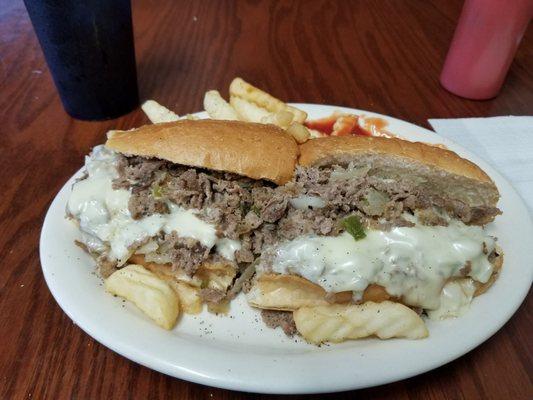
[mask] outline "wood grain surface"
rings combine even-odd
[[[200,110],[204,91],[214,88],[225,90],[233,77],[241,76],[286,100],[349,106],[376,111],[428,127],[427,118],[533,114],[533,31],[528,30],[499,97],[489,101],[470,101],[453,96],[440,87],[437,79],[462,5],[460,0],[291,1],[133,0],[133,6],[139,85],[142,99],[154,98],[181,114]],[[104,139],[104,132],[111,128],[131,129],[148,121],[139,109],[117,120],[98,122],[74,121],[64,113],[21,0],[0,0],[0,384],[0,399],[120,399],[125,398],[228,399],[271,398],[265,395],[254,395],[211,388],[174,379],[135,364],[105,348],[83,332],[58,307],[45,285],[39,262],[39,235],[45,212],[60,187],[83,164],[83,156]],[[515,315],[494,337],[460,359],[426,374],[389,385],[353,392],[316,396],[321,399],[533,399],[532,376],[533,324],[531,295]]]

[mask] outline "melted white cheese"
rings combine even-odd
[[[436,320],[440,320],[453,317],[459,317],[465,314],[468,310],[474,295],[476,288],[474,281],[468,277],[463,279],[456,279],[446,283],[442,290],[440,297],[440,306],[436,309],[427,311],[429,318]]]
[[[90,250],[101,252],[103,244],[108,244],[109,248],[108,257],[121,263],[125,262],[130,256],[132,246],[156,235],[161,231],[167,233],[174,231],[181,237],[189,237],[195,239],[208,248],[215,246],[226,259],[234,260],[233,252],[240,247],[240,242],[224,239],[218,239],[215,227],[197,217],[194,210],[188,210],[169,202],[168,205],[170,213],[166,214],[156,214],[136,220],[132,218],[128,209],[128,204],[131,194],[129,190],[121,189],[116,190],[112,188],[112,181],[118,176],[116,166],[118,155],[102,146],[96,146],[90,156],[86,157],[87,178],[77,182],[73,186],[67,207],[68,212],[78,219],[83,233],[82,240]]]
[[[217,252],[224,257],[231,260],[234,260],[234,255],[235,251],[241,250],[241,242],[227,238],[222,238],[217,241],[216,248]]]
[[[406,304],[434,310],[439,307],[441,290],[448,278],[460,275],[460,270],[468,261],[472,264],[468,275],[478,282],[486,282],[489,278],[493,268],[483,250],[484,244],[489,254],[494,248],[494,240],[483,232],[480,227],[465,225],[458,221],[451,221],[447,227],[433,226],[397,227],[388,232],[373,230],[367,231],[367,235],[364,239],[356,241],[346,232],[336,237],[310,236],[301,237],[283,244],[275,250],[272,266],[273,271],[284,274],[291,273],[302,276],[318,284],[329,292],[353,291],[357,299],[371,282],[383,286],[391,295],[401,297]]]

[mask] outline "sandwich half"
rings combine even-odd
[[[267,311],[264,318],[271,326],[281,325],[287,331],[298,331],[310,342],[337,341],[372,335],[383,337],[397,336],[424,337],[427,333],[415,315],[423,313],[434,319],[458,316],[465,312],[473,296],[480,294],[494,282],[502,264],[502,253],[493,238],[482,227],[493,220],[501,211],[496,207],[500,195],[493,182],[479,167],[448,150],[424,144],[377,137],[332,137],[308,141],[300,147],[299,163],[295,177],[291,183],[293,195],[278,227],[279,235],[284,238],[263,251],[256,267],[256,274],[247,296],[249,304]]]
[[[183,120],[169,123],[150,125],[129,131],[111,131],[105,144],[94,148],[91,154],[86,157],[84,177],[75,183],[67,206],[67,215],[78,224],[82,234],[79,244],[95,258],[101,276],[105,278],[127,264],[140,264],[160,277],[166,279],[179,294],[183,311],[197,314],[202,308],[202,303],[207,303],[214,311],[221,311],[226,303],[227,294],[239,270],[239,265],[245,265],[253,260],[251,253],[240,241],[255,224],[254,201],[266,203],[277,186],[292,180],[298,149],[294,139],[275,126],[238,122],[206,120],[198,121]]]

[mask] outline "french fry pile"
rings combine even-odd
[[[288,105],[280,100],[248,83],[242,79],[237,77],[231,83],[229,89],[230,98],[229,103],[215,90],[207,91],[204,97],[204,108],[208,115],[213,119],[239,120],[243,121],[268,124],[273,124],[285,130],[293,136],[298,143],[302,143],[308,140],[310,136],[308,129],[303,124],[307,117],[307,113],[295,107]]]
[[[217,90],[211,90],[205,93],[203,102],[204,108],[210,118],[221,120],[234,120],[275,125],[285,130],[294,137],[298,143],[303,143],[311,137],[311,132],[303,125],[307,117],[307,113],[295,107],[289,105],[238,77],[231,82],[229,90],[230,97],[228,103]],[[178,115],[153,100],[148,100],[141,107],[152,123],[158,123],[171,122],[180,119]]]

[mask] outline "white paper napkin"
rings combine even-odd
[[[510,182],[523,198],[533,216],[533,116],[507,116],[503,117],[479,118],[449,119],[433,119],[427,120],[438,134],[450,139],[476,154],[490,164],[497,170]]]

